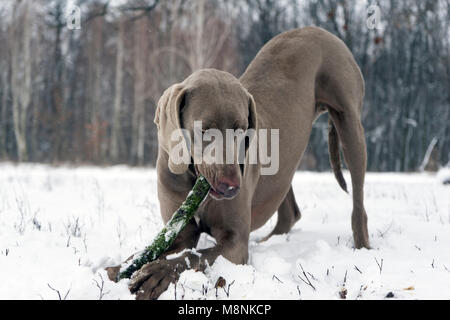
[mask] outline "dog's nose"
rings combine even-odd
[[[225,180],[220,180],[217,185],[216,190],[222,194],[227,198],[231,198],[235,196],[239,193],[240,188],[238,183],[233,183],[229,181]]]

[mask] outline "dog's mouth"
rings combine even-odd
[[[210,185],[210,190],[208,194],[215,200],[231,199],[235,197],[235,195],[231,196],[232,195],[228,195],[221,191],[216,189],[211,182],[207,177],[205,177]],[[193,175],[197,178],[200,174],[200,173],[196,165],[192,165],[192,167],[190,167],[190,169]]]
[[[218,200],[224,200],[222,199],[227,198],[226,195],[216,190],[211,186],[209,193],[209,194],[213,199]]]

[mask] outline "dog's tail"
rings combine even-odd
[[[346,182],[342,173],[341,165],[341,161],[339,149],[339,139],[336,128],[334,124],[330,115],[329,116],[329,123],[328,144],[330,163],[332,168],[336,179],[343,190],[348,193],[347,186]]]

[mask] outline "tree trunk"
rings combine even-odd
[[[119,25],[119,31],[117,41],[117,52],[115,72],[115,90],[112,125],[111,138],[110,157],[113,162],[117,162],[119,158],[120,152],[120,138],[122,134],[121,127],[121,115],[122,93],[122,88],[123,70],[124,48],[124,20],[120,18]]]
[[[22,61],[20,61],[20,41],[14,41],[11,47],[12,65],[12,81],[13,103],[13,117],[14,131],[17,147],[17,155],[19,161],[27,161],[28,158],[26,132],[27,128],[27,114],[31,98],[31,67],[30,42],[30,34],[29,3],[27,0],[23,5],[23,16],[22,53]],[[17,36],[18,23],[13,22],[12,33]],[[17,12],[21,5],[20,3],[15,6],[13,15],[17,18]],[[20,69],[21,65],[23,65],[23,70]],[[18,76],[23,73],[22,77]]]
[[[8,78],[8,70],[6,67],[1,69],[4,71],[1,77],[2,82],[1,93],[0,116],[0,159],[7,159],[8,155],[7,148],[7,134],[8,134],[6,118],[7,110],[7,98],[9,93]]]
[[[134,49],[134,106],[132,124],[132,142],[131,155],[137,165],[141,165],[144,163],[145,149],[145,100],[146,93],[145,88],[145,80],[146,66],[145,62],[146,56],[146,49],[145,40],[146,24],[143,18],[136,22],[136,27]]]

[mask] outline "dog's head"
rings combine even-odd
[[[228,73],[212,69],[205,69],[194,73],[181,83],[173,85],[165,91],[158,103],[155,118],[155,122],[158,128],[158,138],[160,145],[169,155],[168,169],[175,174],[184,174],[189,168],[189,164],[186,160],[193,162],[192,168],[195,174],[203,174],[212,187],[210,194],[215,199],[231,199],[237,195],[241,186],[242,177],[245,171],[245,158],[253,136],[247,133],[257,131],[257,117],[254,99],[235,77]],[[181,140],[183,153],[190,155],[182,161],[178,158]],[[180,129],[184,129],[184,139],[179,135]],[[234,137],[229,138],[234,131]],[[220,144],[220,135],[223,139]]]

